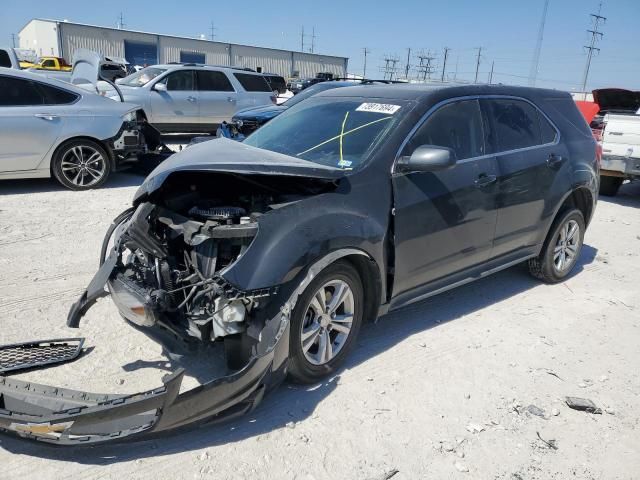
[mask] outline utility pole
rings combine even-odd
[[[531,67],[529,78],[529,86],[535,86],[542,44],[545,25],[549,2],[549,0],[545,0],[542,18],[539,27],[538,35],[533,57]]]
[[[123,14],[121,11],[120,14],[118,18],[118,23],[117,25],[118,29],[123,29],[125,25],[124,20]]]
[[[448,55],[450,48],[446,47],[444,47],[444,51],[443,64],[441,78],[441,82],[444,82],[445,76],[446,66]]]
[[[305,36],[304,31],[304,24],[301,29],[301,52],[304,52],[304,40]]]
[[[407,59],[405,67],[405,79],[408,79],[409,75],[410,66],[410,62],[411,48],[408,48],[407,51],[408,51],[407,55]]]
[[[492,61],[491,70],[489,75],[489,79],[488,83],[491,84],[493,84],[492,83],[494,68],[495,61]]]
[[[584,74],[582,86],[582,92],[586,91],[587,82],[590,66],[594,51],[599,52],[600,48],[595,47],[595,44],[599,36],[600,40],[603,36],[603,33],[598,30],[600,22],[605,23],[607,18],[600,15],[602,6],[602,1],[599,5],[598,14],[590,14],[593,19],[594,26],[593,30],[588,29],[587,32],[591,33],[591,38],[590,45],[585,47],[588,51],[587,57],[587,61]]]
[[[211,21],[210,30],[210,39],[211,41],[215,41],[215,34],[216,28],[213,20]]]
[[[460,55],[456,56],[456,63],[454,75],[454,81],[458,80],[457,79],[457,77],[459,62],[459,56]]]
[[[364,47],[363,50],[364,55],[364,59],[363,78],[367,79],[366,78],[367,58],[368,53],[370,53],[370,50],[366,47]]]
[[[313,53],[314,53],[315,47],[315,41],[316,37],[315,32],[315,26],[313,26],[312,30],[311,43],[311,47],[310,52]]]
[[[16,48],[16,34],[14,33],[11,34],[12,40],[12,44],[13,48]]]
[[[477,57],[477,61],[475,75],[474,83],[477,83],[478,79],[479,68],[481,56],[482,47],[479,47],[477,48],[478,52]]]

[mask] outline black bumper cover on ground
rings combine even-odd
[[[0,376],[0,430],[29,439],[64,446],[93,444],[120,440],[174,429],[196,422],[221,420],[246,413],[258,404],[271,382],[274,365],[272,351],[260,357],[253,357],[243,369],[231,375],[219,378],[180,394],[180,388],[185,371],[181,369],[164,378],[163,386],[155,389],[130,395],[96,394],[36,384]]]

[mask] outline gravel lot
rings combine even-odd
[[[0,478],[64,479],[194,479],[428,479],[633,479],[640,470],[640,184],[623,186],[618,197],[599,201],[576,274],[563,284],[548,287],[530,278],[519,266],[390,315],[365,328],[358,347],[339,376],[309,389],[287,384],[266,398],[255,412],[231,423],[209,426],[148,442],[75,451],[55,449],[0,436]],[[75,388],[126,393],[157,386],[168,367],[157,346],[123,323],[108,298],[100,301],[86,317],[79,332],[64,326],[67,310],[95,273],[100,242],[110,220],[127,207],[142,176],[122,173],[114,176],[104,189],[80,193],[66,191],[45,180],[0,182],[0,339],[2,343],[83,334],[95,349],[77,362],[19,377]],[[590,398],[604,410],[601,416],[571,410],[562,402],[565,395]],[[201,376],[202,358],[189,381],[191,385]],[[542,418],[526,410],[531,404],[545,411]],[[558,450],[548,447],[541,439],[554,440]]]

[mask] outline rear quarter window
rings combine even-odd
[[[37,83],[37,87],[43,95],[45,105],[62,105],[74,103],[79,97],[79,95],[65,90],[41,83]]]
[[[259,75],[246,74],[242,73],[234,73],[233,75],[247,92],[272,92],[272,89],[263,76]]]
[[[34,82],[25,79],[0,76],[0,106],[28,106],[43,105],[44,101],[43,97]]]

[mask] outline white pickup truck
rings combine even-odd
[[[602,156],[600,178],[600,194],[614,197],[625,179],[633,180],[640,179],[640,114],[607,114],[604,118],[604,128],[602,134]]]

